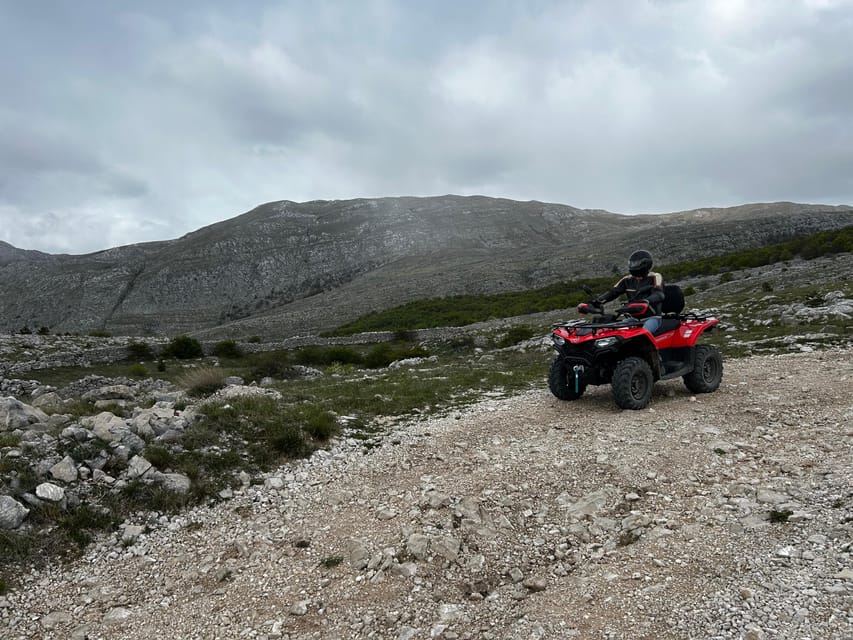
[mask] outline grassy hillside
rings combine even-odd
[[[412,302],[379,312],[370,313],[329,333],[329,335],[348,335],[371,331],[402,331],[447,326],[462,326],[495,318],[506,318],[572,307],[588,298],[581,290],[581,285],[586,284],[599,293],[613,285],[615,278],[613,274],[602,278],[563,282],[536,289],[488,295],[470,295],[428,299]],[[656,267],[664,276],[667,283],[678,283],[688,278],[725,274],[740,270],[781,263],[795,259],[812,260],[818,257],[853,252],[853,225],[836,231],[821,232],[765,247],[740,251],[698,260],[675,263]]]

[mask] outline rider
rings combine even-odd
[[[648,307],[640,317],[644,322],[644,326],[652,335],[661,325],[661,304],[664,300],[663,279],[661,275],[651,271],[653,260],[651,254],[645,250],[637,250],[629,256],[629,274],[618,281],[614,287],[599,296],[596,301],[602,304],[625,294],[629,303],[647,303]]]

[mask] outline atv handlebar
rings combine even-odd
[[[605,302],[595,295],[594,291],[588,286],[584,284],[580,287],[590,298],[589,302],[582,303],[577,306],[578,313],[585,314],[596,314],[600,315],[604,314],[604,306]],[[630,302],[616,309],[613,313],[617,316],[623,316],[635,318],[639,318],[648,314],[650,306],[647,300]],[[635,292],[637,297],[644,296],[653,291],[654,287],[650,284]]]

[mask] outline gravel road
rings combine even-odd
[[[544,387],[508,398],[488,397],[473,407],[396,426],[378,447],[343,439],[330,450],[245,485],[220,503],[172,517],[138,517],[116,534],[93,545],[83,558],[24,576],[24,587],[0,598],[0,635],[4,638],[200,639],[227,638],[387,638],[395,640],[481,638],[638,638],[851,639],[853,631],[853,350],[826,351],[728,360],[719,392],[693,397],[678,380],[657,385],[650,410],[618,411],[607,387],[591,388],[577,403],[558,402]]]

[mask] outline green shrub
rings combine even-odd
[[[68,512],[62,514],[57,520],[60,531],[81,550],[93,540],[93,532],[106,531],[115,528],[120,521],[109,511],[98,509],[88,504],[84,503]]]
[[[302,410],[301,420],[306,433],[316,440],[325,442],[337,433],[338,427],[334,416],[329,412],[317,406],[310,406]]]
[[[66,452],[76,462],[81,463],[87,460],[93,460],[99,458],[104,451],[109,452],[109,448],[108,443],[99,439],[94,439],[87,442],[77,444]]]
[[[300,349],[296,352],[295,357],[297,363],[308,366],[323,366],[330,365],[334,363],[345,364],[362,364],[365,358],[357,351],[349,347],[343,346],[332,346],[328,347],[308,346]]]
[[[366,357],[364,363],[369,368],[378,368],[387,367],[394,359],[393,350],[390,344],[382,343],[382,344],[378,344],[371,348]]]
[[[26,335],[28,335],[32,333],[31,329],[27,326],[25,325],[19,330],[19,334]]]
[[[40,335],[49,335],[50,331],[48,327],[44,326],[43,326],[38,329],[37,334]]]
[[[267,439],[273,450],[280,454],[290,457],[299,457],[305,455],[308,449],[303,432],[298,425],[281,417],[280,419],[270,421],[263,425],[265,429]]]
[[[383,343],[373,346],[364,359],[364,364],[369,368],[383,368],[395,361],[411,358],[424,357],[429,357],[429,352],[421,346],[412,346],[396,347],[389,343]]]
[[[509,347],[517,344],[534,336],[535,333],[532,327],[525,325],[517,325],[510,328],[498,343],[498,347],[503,348]]]
[[[147,376],[148,374],[147,368],[143,365],[138,363],[130,366],[129,371],[129,375],[132,377],[143,378]]]
[[[171,340],[165,349],[162,355],[179,359],[187,359],[198,358],[203,356],[202,348],[198,340],[186,335],[181,335]]]
[[[260,343],[261,341],[261,337],[256,335],[249,338],[248,338],[247,342],[252,343]]]
[[[63,406],[62,413],[71,415],[72,419],[78,419],[82,417],[95,415],[101,411],[100,409],[96,409],[94,403],[80,399],[78,399]]]
[[[242,357],[243,355],[242,351],[234,340],[227,339],[216,343],[213,349],[213,355],[222,358],[228,358],[237,359]]]
[[[200,397],[214,393],[224,387],[225,374],[223,370],[215,367],[199,367],[201,368],[190,369],[179,377],[178,384],[187,391],[187,394],[193,397]]]
[[[280,378],[287,377],[290,366],[287,352],[268,352],[252,356],[253,366],[251,367],[249,375],[252,379],[259,380],[265,377]]]
[[[99,328],[97,329],[93,329],[88,332],[88,335],[92,337],[102,337],[104,338],[113,336],[110,331],[103,328]]]
[[[175,463],[175,457],[170,450],[163,446],[151,444],[145,447],[143,454],[144,458],[157,468],[161,470],[174,467]]]
[[[734,280],[734,275],[730,272],[726,272],[721,275],[719,282],[722,284],[726,283],[731,282]]]
[[[150,345],[144,342],[132,342],[127,345],[127,354],[128,360],[138,361],[145,360],[150,360],[154,358],[154,353]]]
[[[682,291],[682,292],[685,297],[690,296],[692,296],[696,294],[696,290],[692,285],[685,287]]]
[[[764,292],[771,292],[774,290],[772,285],[769,282],[765,281],[763,281],[761,287]]]
[[[15,447],[19,445],[21,441],[21,435],[17,433],[2,432],[4,433],[0,433],[0,448],[5,447]]]

